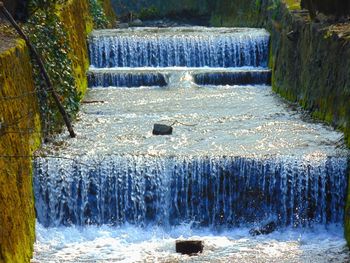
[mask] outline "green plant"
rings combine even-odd
[[[89,0],[89,4],[90,12],[93,18],[94,23],[94,27],[97,29],[101,29],[106,28],[109,26],[109,22],[104,12],[103,8],[100,3],[96,0]]]
[[[50,11],[55,10],[57,4],[63,4],[67,2],[67,0],[30,0],[28,4],[29,9],[31,14],[34,15],[37,10],[41,10]]]
[[[53,6],[49,6],[47,10],[42,10],[41,7],[31,17],[25,27],[25,29],[29,36],[31,41],[43,58],[46,69],[53,83],[55,90],[59,94],[61,102],[64,106],[70,116],[74,116],[78,110],[80,97],[75,87],[75,81],[73,77],[72,63],[68,56],[70,49],[67,40],[67,34],[64,30],[63,26],[54,10]],[[55,132],[62,124],[62,119],[50,95],[46,93],[41,86],[44,85],[38,68],[33,61],[34,69],[34,74],[37,87],[42,91],[39,96],[44,132],[48,134]]]

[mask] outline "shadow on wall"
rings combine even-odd
[[[195,15],[208,15],[215,6],[216,1],[212,0],[170,0],[166,1],[162,0],[111,0],[113,7],[117,14],[122,16],[127,14],[131,12],[140,13],[144,9],[155,8],[160,16],[166,16],[169,14],[179,14],[185,11],[190,11]]]
[[[350,1],[348,0],[302,0],[300,5],[304,8],[313,9],[316,11],[318,11],[327,15],[333,15],[340,16],[349,15],[350,13]]]
[[[28,4],[29,0],[3,0],[5,6],[14,17],[15,19],[23,22],[27,19],[28,15]]]

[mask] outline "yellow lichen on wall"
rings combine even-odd
[[[87,41],[86,42],[87,36],[91,31],[93,27],[93,22],[91,17],[89,13],[89,8],[88,1],[80,0],[72,0],[61,7],[59,14],[61,20],[64,25],[69,37],[68,41],[71,51],[68,55],[72,62],[76,87],[81,94],[84,95],[86,91],[87,87],[87,83],[86,72],[89,66],[88,52]]]
[[[33,245],[35,237],[35,222],[34,201],[32,185],[32,164],[30,156],[40,143],[40,118],[37,98],[36,96],[29,54],[23,41],[19,40],[14,47],[0,54],[0,262],[29,262],[33,251]]]
[[[64,25],[69,37],[68,42],[70,46],[71,50],[68,54],[73,64],[73,68],[76,87],[83,97],[87,88],[87,80],[86,75],[89,65],[87,38],[88,34],[93,30],[93,20],[90,13],[88,0],[70,0],[59,8],[59,17]],[[110,0],[103,0],[102,3],[103,7],[108,19],[110,20],[110,24],[114,24],[116,18],[110,2]]]
[[[284,1],[286,4],[288,8],[288,9],[293,10],[299,10],[301,9],[300,2],[302,1],[298,0],[284,0]]]

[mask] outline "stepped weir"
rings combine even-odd
[[[148,228],[164,237],[164,230],[169,231],[170,239],[179,234],[186,237],[188,232],[207,238],[207,243],[211,244],[215,238],[206,236],[209,230],[213,233],[229,232],[234,240],[236,231],[243,231],[269,222],[275,222],[278,231],[311,231],[316,228],[342,229],[347,184],[348,152],[337,145],[341,144],[341,134],[321,124],[310,121],[303,111],[294,109],[271,91],[271,73],[268,68],[269,34],[261,29],[184,27],[180,28],[143,28],[95,31],[89,38],[91,68],[88,75],[90,89],[85,100],[93,102],[83,106],[75,126],[78,138],[66,141],[64,133],[56,138],[61,148],[53,151],[48,146],[34,162],[35,172],[34,182],[37,218],[40,231],[51,229],[74,229],[79,226],[85,229],[103,229],[109,233],[116,231],[118,240],[137,228],[138,234],[146,237],[142,242],[153,239],[144,233]],[[153,123],[176,124],[172,136],[152,136]],[[282,252],[280,260],[297,259],[308,262],[308,255],[298,255],[296,247],[291,246],[291,251]],[[153,256],[142,254],[141,259],[151,262],[156,259],[173,260],[178,259],[170,252],[160,256],[158,247]],[[228,253],[218,247],[217,255],[214,248],[204,260],[216,259],[226,261]],[[254,247],[252,253],[259,253],[259,245],[253,241],[243,246]],[[117,245],[122,252],[116,258],[127,259],[125,247]],[[341,235],[330,243],[337,248],[343,241]],[[339,251],[335,258],[346,258],[348,253]],[[310,233],[310,239],[317,243],[319,237]],[[104,254],[101,263],[114,258]],[[266,263],[275,256],[266,254]],[[246,255],[244,262],[255,262]],[[123,242],[138,243],[127,238]],[[324,254],[316,252],[311,257]],[[84,259],[85,254],[74,259]]]

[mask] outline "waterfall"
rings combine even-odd
[[[344,214],[344,203],[346,192],[346,178],[347,158],[330,157],[313,160],[290,157],[272,157],[264,159],[237,157],[166,157],[120,155],[106,157],[95,161],[88,157],[83,157],[76,160],[41,158],[35,159],[35,188],[37,219],[45,226],[102,224],[117,225],[127,223],[145,226],[149,224],[176,225],[186,222],[192,222],[197,226],[217,227],[221,226],[230,227],[274,219],[280,226],[307,226],[316,223],[326,224],[342,222]]]
[[[159,73],[134,73],[130,72],[128,73],[124,73],[102,72],[90,71],[88,75],[88,79],[89,87],[111,87],[109,86],[118,87],[130,87],[153,86],[157,86],[162,87],[167,85],[166,79],[164,75]]]
[[[196,84],[201,85],[271,85],[271,72],[268,70],[246,70],[248,71],[224,72],[218,72],[200,73],[194,75],[194,80]]]
[[[99,68],[124,67],[172,67],[176,66],[189,67],[221,67],[225,68],[249,66],[254,67],[267,67],[269,43],[269,35],[266,31],[260,30],[253,30],[215,29],[199,30],[191,32],[181,28],[176,31],[160,32],[147,34],[147,29],[131,31],[127,34],[123,31],[118,30],[102,32],[96,32],[90,37],[89,41],[90,59],[92,66]]]

